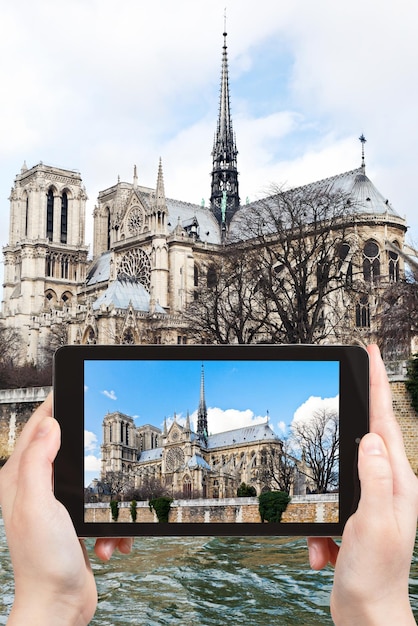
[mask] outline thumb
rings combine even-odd
[[[34,431],[31,440],[26,449],[22,451],[19,466],[19,474],[18,489],[24,490],[27,499],[32,495],[38,497],[42,494],[50,494],[52,491],[52,465],[60,446],[60,428],[58,422],[53,418],[49,416],[41,420]]]
[[[375,433],[368,433],[362,439],[360,443],[358,465],[361,488],[361,496],[358,511],[369,518],[370,522],[375,521],[380,524],[382,519],[389,511],[393,511],[393,475],[388,453],[383,439]]]

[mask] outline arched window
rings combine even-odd
[[[363,249],[363,273],[364,279],[368,282],[372,283],[376,281],[380,276],[380,250],[378,245],[374,241],[370,240],[366,242],[366,243]]]
[[[65,255],[61,257],[61,278],[66,279],[68,279],[69,269],[69,261],[68,257]]]
[[[388,266],[389,274],[389,282],[399,282],[399,254],[391,250],[389,252],[389,268]]]
[[[338,252],[339,261],[338,264],[339,269],[341,278],[343,277],[343,271],[342,269],[346,261],[350,251],[350,246],[347,242],[343,242],[339,247]],[[347,285],[352,285],[353,273],[352,261],[350,259],[346,265],[345,272],[345,280]]]
[[[359,328],[370,328],[370,307],[367,295],[362,295],[360,299],[356,306],[356,326]]]
[[[111,236],[111,221],[110,208],[107,208],[107,250],[110,250]]]
[[[47,196],[47,208],[46,231],[46,237],[52,241],[53,237],[53,232],[54,210],[54,193],[52,189],[49,189]]]
[[[216,286],[217,282],[217,276],[215,268],[212,266],[208,268],[207,275],[207,286],[208,288],[212,288]]]
[[[97,342],[94,330],[90,325],[86,330],[84,334],[84,339],[82,343],[85,344],[96,344]]]
[[[60,241],[62,243],[67,243],[68,218],[68,197],[66,192],[63,192],[61,200],[61,218]]]
[[[184,478],[183,485],[183,497],[186,499],[190,499],[192,494],[192,485],[190,477],[186,475]]]
[[[29,197],[26,197],[26,201],[25,220],[25,236],[29,235],[28,234],[28,230],[29,214]]]

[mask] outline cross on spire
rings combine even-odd
[[[359,138],[360,143],[361,141],[362,147],[362,161],[361,166],[363,169],[364,171],[365,167],[365,149],[364,147],[367,140],[366,139],[363,132]]]

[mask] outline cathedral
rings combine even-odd
[[[4,248],[4,283],[1,318],[3,324],[17,329],[22,335],[22,361],[41,363],[45,349],[53,343],[51,336],[60,328],[62,343],[97,344],[186,343],[191,341],[185,312],[201,284],[213,282],[212,262],[233,246],[242,224],[258,203],[240,203],[236,143],[231,117],[226,36],[224,32],[219,109],[212,152],[210,206],[205,206],[172,199],[166,195],[162,163],[156,164],[156,185],[151,189],[138,180],[136,167],[131,182],[118,181],[99,193],[94,212],[94,236],[92,258],[85,242],[85,211],[87,195],[80,173],[39,163],[29,168],[25,164],[15,179],[10,196],[10,226],[8,243]],[[299,189],[339,190],[351,198],[356,209],[356,219],[349,217],[351,231],[341,250],[340,263],[348,274],[355,264],[369,288],[360,293],[351,318],[343,322],[363,334],[370,332],[379,288],[403,275],[406,223],[367,177],[363,151],[360,167]],[[173,428],[179,437],[189,437],[188,431],[178,427]],[[190,458],[198,458],[194,452]]]
[[[118,412],[107,413],[103,421],[103,442],[101,448],[101,484],[106,486],[115,474],[119,482],[123,478],[125,488],[140,488],[147,485],[162,485],[168,494],[176,498],[234,498],[241,483],[253,486],[258,494],[271,485],[272,473],[279,474],[283,448],[283,443],[267,422],[210,435],[204,387],[204,370],[202,366],[196,433],[192,429],[188,414],[184,426],[175,419],[169,428],[165,419],[163,430],[151,425],[135,426],[133,418]],[[306,492],[306,473],[295,471],[290,490],[292,494]],[[93,493],[97,486],[95,482],[89,487]]]

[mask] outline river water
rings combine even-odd
[[[133,552],[130,556],[115,555],[109,563],[103,564],[92,555],[92,541],[88,542],[100,598],[97,613],[91,624],[95,626],[115,626],[133,624],[140,626],[161,626],[166,625],[189,626],[283,626],[292,625],[325,626],[332,623],[329,613],[329,598],[332,582],[332,569],[314,573],[307,564],[307,549],[305,539],[277,538],[137,538]],[[0,602],[0,624],[5,624],[13,598],[13,577],[2,525],[0,521],[0,579],[2,592]],[[418,617],[418,557],[414,557],[411,576],[411,596],[416,618]]]

